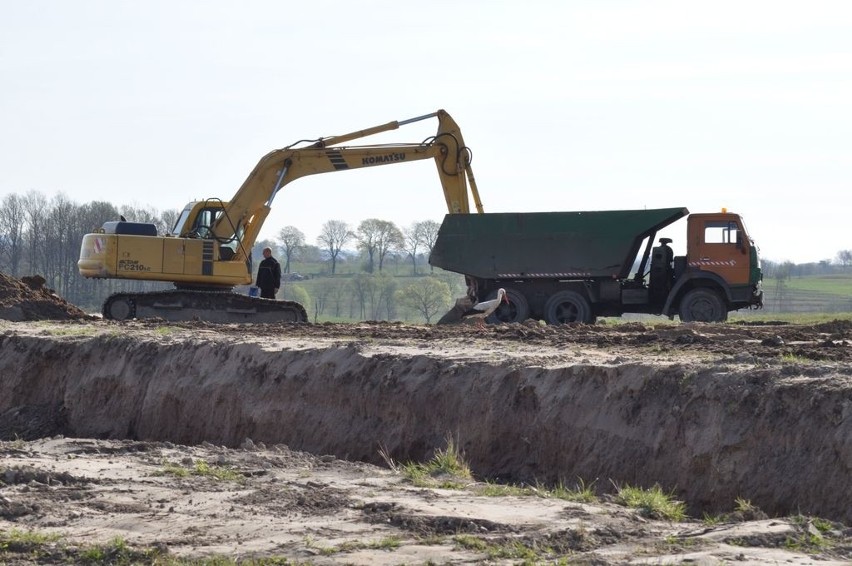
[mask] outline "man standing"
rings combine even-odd
[[[281,271],[279,262],[272,256],[271,248],[265,247],[262,252],[264,259],[260,262],[256,281],[256,285],[261,289],[261,298],[275,299],[277,293],[279,289],[281,280]]]

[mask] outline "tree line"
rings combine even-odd
[[[390,221],[370,217],[353,227],[340,220],[329,220],[323,226],[314,244],[308,243],[303,232],[294,226],[281,227],[275,239],[257,242],[253,251],[254,258],[260,258],[260,248],[268,246],[277,251],[285,274],[292,274],[293,264],[318,266],[322,272],[313,274],[335,277],[342,261],[350,268],[340,281],[284,286],[284,293],[300,295],[286,297],[303,303],[313,312],[314,318],[325,317],[391,320],[416,314],[428,322],[451,302],[452,297],[464,294],[460,276],[444,273],[405,285],[384,276],[390,264],[394,275],[400,275],[400,268],[408,262],[409,275],[422,276],[440,227],[438,222],[427,220],[402,228]],[[0,271],[16,277],[39,274],[45,278],[49,287],[71,302],[88,310],[97,310],[108,295],[115,292],[167,289],[172,284],[112,279],[92,280],[81,277],[76,266],[83,236],[101,227],[103,223],[123,217],[130,221],[155,224],[158,234],[169,234],[179,215],[179,210],[158,211],[154,208],[134,205],[116,206],[108,202],[96,201],[81,204],[71,201],[61,193],[49,198],[37,190],[22,194],[8,194],[0,201]],[[833,259],[801,264],[763,260],[763,266],[766,289],[776,288],[778,296],[782,296],[786,281],[793,277],[847,273],[852,264],[852,250],[840,250]]]
[[[116,220],[123,216],[130,220],[155,224],[159,233],[167,232],[177,219],[178,211],[159,212],[154,209],[129,205],[118,207],[108,202],[97,201],[81,204],[72,201],[61,193],[49,198],[36,190],[23,195],[7,194],[0,203],[0,270],[16,277],[39,274],[47,281],[46,285],[71,302],[82,307],[87,307],[100,302],[109,294],[121,290],[140,290],[157,284],[112,280],[88,280],[79,275],[77,265],[83,236],[101,227],[105,221]]]
[[[342,220],[329,220],[323,224],[315,246],[308,244],[303,232],[294,226],[286,226],[279,231],[276,244],[281,254],[283,273],[290,273],[293,261],[313,262],[328,261],[331,276],[336,273],[338,261],[344,256],[348,245],[353,244],[364,260],[363,269],[366,273],[382,272],[386,262],[390,258],[396,259],[403,257],[411,260],[412,275],[418,275],[418,261],[429,256],[434,246],[440,225],[437,221],[429,220],[416,222],[409,227],[400,229],[393,221],[370,218],[360,222],[355,230]]]

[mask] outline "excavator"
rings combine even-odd
[[[472,154],[464,142],[459,127],[446,111],[438,110],[433,113],[336,136],[298,141],[284,148],[271,151],[261,159],[229,202],[214,198],[187,203],[170,233],[159,235],[154,224],[121,221],[106,221],[100,230],[84,235],[77,269],[84,277],[172,282],[175,289],[147,292],[118,292],[107,298],[102,309],[105,319],[120,320],[155,317],[171,321],[201,320],[211,322],[308,322],[305,307],[296,302],[266,299],[235,292],[235,286],[251,284],[253,275],[251,251],[276,196],[284,186],[304,176],[431,159],[435,160],[449,213],[469,214],[471,197],[478,214],[483,211],[471,165]],[[419,143],[380,144],[351,146],[342,144],[431,118],[438,118],[438,132]]]

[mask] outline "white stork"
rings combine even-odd
[[[477,311],[476,313],[466,316],[464,320],[471,319],[476,319],[477,326],[484,327],[485,321],[504,301],[507,305],[510,302],[504,288],[499,288],[495,299],[480,302],[473,305],[472,310]]]

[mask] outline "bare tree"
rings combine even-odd
[[[401,247],[403,240],[403,234],[393,222],[373,218],[362,221],[359,225],[357,232],[358,246],[368,254],[368,262],[367,273],[374,273],[375,259],[378,259],[378,265],[380,273],[385,259],[389,251]]]
[[[76,267],[76,262],[79,255],[81,236],[75,232],[75,221],[80,207],[60,192],[51,199],[48,227],[48,245],[45,250],[48,255],[50,263],[50,279],[46,273],[45,278],[52,281],[54,286],[63,296],[67,296],[75,279],[79,276]]]
[[[351,291],[351,298],[354,304],[350,306],[358,308],[358,318],[363,320],[367,318],[367,304],[374,301],[376,291],[373,278],[366,274],[360,273],[349,280],[348,285]]]
[[[334,280],[334,284],[331,288],[327,299],[329,306],[333,308],[334,316],[338,318],[342,316],[345,298],[346,300],[349,290],[347,284]]]
[[[294,259],[295,255],[305,244],[305,235],[297,228],[293,226],[286,226],[279,231],[278,238],[280,244],[283,251],[285,262],[283,270],[284,273],[290,273],[290,268],[291,260]]]
[[[164,210],[159,216],[157,223],[158,227],[158,233],[163,234],[169,234],[174,227],[181,213],[179,209]]]
[[[422,242],[422,238],[419,232],[419,223],[416,223],[411,226],[403,230],[402,235],[403,235],[401,249],[412,261],[412,273],[417,276],[417,252]]]
[[[376,293],[371,306],[371,318],[374,320],[392,320],[396,315],[396,295],[397,285],[394,277],[384,274],[380,274],[372,276]]]
[[[338,220],[330,220],[323,224],[320,234],[317,239],[318,243],[328,255],[331,261],[331,275],[335,274],[338,257],[345,244],[351,240],[354,236],[350,228],[344,221]]]
[[[314,322],[317,322],[319,316],[324,314],[327,307],[332,300],[334,294],[335,288],[340,286],[338,280],[324,278],[316,283],[313,288],[314,304]],[[339,300],[337,306],[337,312],[339,315]]]
[[[852,264],[852,250],[842,250],[837,253],[837,260],[843,267],[847,267]]]
[[[427,256],[431,255],[432,250],[434,247],[440,227],[440,223],[430,220],[420,222],[416,223],[416,230],[420,238],[420,242],[424,248]],[[434,268],[430,267],[430,271],[434,271]]]
[[[23,199],[18,194],[11,194],[4,197],[0,209],[0,254],[0,265],[6,269],[14,276],[20,276],[19,268],[24,250],[24,227],[26,218]]]
[[[31,191],[24,198],[24,208],[26,220],[24,235],[26,250],[27,269],[33,273],[43,269],[43,265],[41,260],[44,256],[43,252],[45,247],[44,236],[47,213],[47,198],[39,192]]]
[[[131,205],[120,205],[120,214],[125,217],[127,221],[134,222],[154,224],[157,225],[159,220],[159,214],[157,210],[153,208],[141,206],[137,204]],[[168,227],[170,230],[171,226]]]

